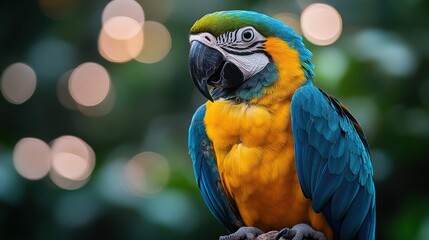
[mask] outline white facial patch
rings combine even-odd
[[[265,37],[260,34],[257,30],[250,26],[233,31],[226,32],[215,38],[212,34],[206,32],[194,35],[191,35],[189,41],[198,41],[209,47],[218,50],[223,56],[225,61],[229,61],[238,67],[243,74],[245,80],[250,78],[262,70],[269,63],[269,59],[263,50],[263,44],[265,41]]]
[[[242,72],[245,80],[246,80],[253,76],[257,73],[264,69],[267,64],[269,63],[269,59],[268,58],[265,54],[261,53],[253,53],[255,54],[247,55],[236,55],[228,54],[226,60],[236,65]]]

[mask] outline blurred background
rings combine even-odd
[[[227,232],[211,215],[203,202],[195,183],[191,161],[187,151],[187,131],[193,112],[204,100],[193,85],[188,72],[188,32],[193,23],[207,12],[230,9],[246,9],[265,13],[286,22],[305,38],[306,45],[314,54],[316,84],[344,102],[362,125],[371,146],[377,192],[377,239],[429,239],[429,150],[429,32],[429,1],[370,0],[332,1],[290,0],[179,0],[96,0],[90,1],[76,0],[0,1],[0,87],[1,91],[0,104],[0,239],[216,239]]]

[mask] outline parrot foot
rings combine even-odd
[[[219,240],[252,240],[256,238],[259,235],[263,234],[263,231],[255,227],[241,227],[235,232],[229,235],[223,236],[220,237]]]
[[[314,230],[313,228],[306,224],[297,224],[290,229],[290,228],[285,228],[280,231],[276,237],[276,240],[285,239],[298,240],[311,239],[322,240],[326,240],[326,239],[325,235],[321,232]]]

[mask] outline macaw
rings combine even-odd
[[[208,101],[197,109],[191,121],[188,142],[196,181],[205,202],[212,214],[232,233],[219,239],[250,239],[264,232],[279,229],[278,239],[354,239],[370,240],[375,238],[375,188],[369,147],[364,132],[349,110],[335,98],[313,85],[314,73],[311,61],[312,54],[305,46],[301,37],[285,24],[266,15],[249,11],[234,10],[211,13],[196,21],[190,31],[189,69],[195,85]]]

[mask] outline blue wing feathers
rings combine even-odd
[[[343,159],[339,157],[335,156],[332,156],[332,157],[328,159],[328,166],[329,172],[333,174],[338,175],[342,174],[346,166],[346,161],[343,161]]]
[[[346,148],[347,148],[346,143],[345,141],[336,141],[333,146],[331,154],[332,154],[332,157],[338,158],[344,156]]]
[[[354,152],[350,152],[350,163],[349,161],[351,173],[354,175],[357,175],[359,171],[362,160],[361,162],[361,156]]]
[[[373,239],[375,227],[375,191],[372,177],[373,173],[368,145],[364,134],[356,120],[340,102],[326,93],[309,83],[297,90],[293,97],[291,106],[292,126],[295,143],[295,157],[298,176],[304,195],[312,200],[314,211],[323,212],[326,218],[333,228],[336,236],[342,239]]]
[[[214,195],[217,193],[212,188],[207,181],[199,181],[198,187],[199,186],[201,190],[201,191],[205,193],[206,194],[202,194],[204,200],[207,202],[210,207],[209,208],[213,215],[217,216],[218,220],[225,221],[226,218],[227,220],[227,217],[225,213],[225,209],[222,207],[221,203],[217,198],[218,196]],[[202,171],[201,173],[202,175],[200,179],[208,179],[212,178],[210,172],[206,171]]]
[[[299,179],[303,179],[302,180],[300,183],[304,194],[306,198],[310,197],[310,196],[306,194],[311,192],[310,180],[301,176],[302,172],[297,172],[298,176]],[[314,151],[313,153],[311,150],[307,151],[306,152],[304,148],[299,148],[299,147],[295,149],[295,156],[300,158],[303,159],[312,159]],[[301,162],[297,162],[297,168],[303,169],[304,161],[299,161]]]
[[[367,186],[368,193],[375,196],[375,188],[374,183],[373,181],[369,181],[368,179],[367,183],[366,188]],[[375,200],[374,203],[375,205]]]
[[[351,239],[357,233],[365,218],[368,213],[369,208],[371,203],[368,199],[368,194],[365,189],[361,188],[350,206],[344,219],[342,226],[341,235],[341,239]]]
[[[328,121],[317,121],[317,117],[318,118],[320,117],[315,116],[316,118],[314,122],[315,122],[314,125],[316,129],[317,132],[325,134],[328,133],[327,129]],[[326,136],[324,135],[323,135],[324,137]]]
[[[370,211],[365,218],[363,222],[367,224],[363,224],[362,229],[359,233],[358,238],[361,239],[375,239],[375,220],[376,210],[374,206],[373,206]]]
[[[360,166],[359,182],[362,186],[365,186],[369,177],[369,175],[365,169],[365,167],[364,166]]]
[[[332,211],[332,216],[336,219],[340,219],[344,217],[357,193],[358,193],[360,186],[354,182],[350,182],[344,179],[339,187],[342,191],[337,191],[333,196],[331,205],[333,206]],[[348,196],[349,197],[344,197],[344,196]]]
[[[318,184],[318,179],[321,169],[323,169],[323,165],[322,167],[323,162],[321,159],[320,153],[318,153],[313,147],[314,151],[313,158],[311,158],[307,160],[308,164],[306,167],[307,168],[310,170],[311,168],[311,172],[309,174],[305,175],[304,176],[304,177],[308,176],[310,180],[311,188],[311,193],[307,194],[311,196],[312,196],[316,188],[317,182]],[[311,148],[310,146],[309,150]],[[321,199],[320,199],[320,200],[324,201]]]
[[[316,143],[317,149],[321,149],[320,151],[321,155],[325,158],[330,157],[332,150],[332,143],[331,143],[324,138],[323,137],[318,139],[319,140],[317,144]]]
[[[337,190],[342,181],[343,177],[343,175],[339,175],[339,176],[332,174],[330,174],[327,166],[325,165],[324,169],[323,170],[318,179],[316,188],[313,193],[313,198],[318,199],[323,199],[320,201],[313,201],[313,207],[317,212],[321,212],[328,201],[331,197]]]

